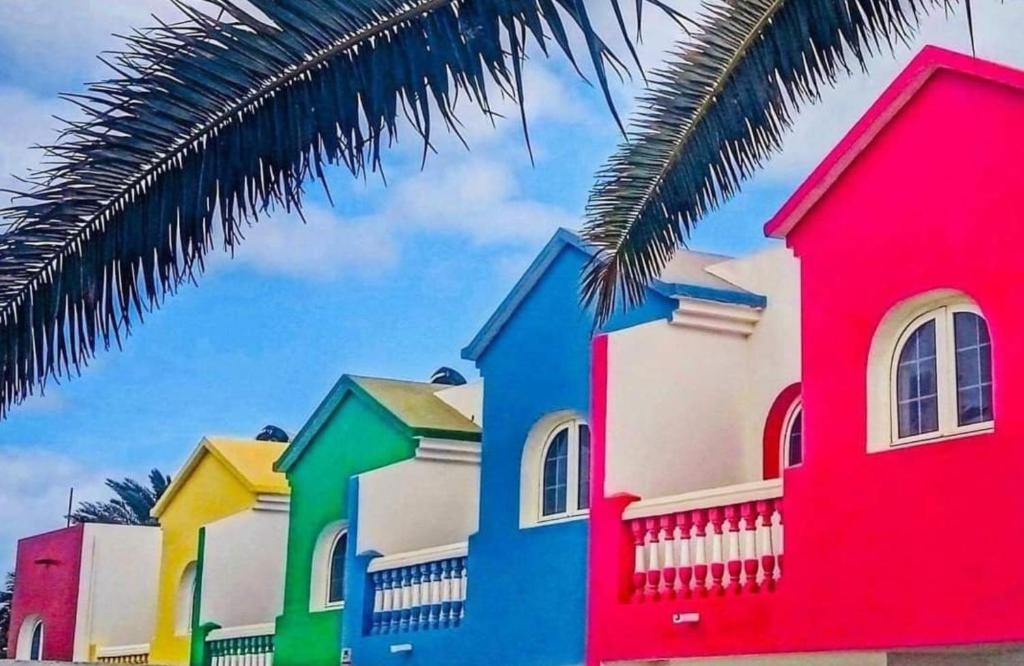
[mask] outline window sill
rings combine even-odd
[[[521,529],[527,529],[547,526],[579,521],[589,518],[589,511],[581,511],[575,513],[541,519],[520,525]]]
[[[940,435],[891,442],[873,446],[869,449],[869,453],[881,453],[901,450],[921,446],[946,443],[994,433],[995,429],[994,425],[990,423],[979,426],[967,428]]]
[[[336,603],[328,604],[312,607],[310,609],[310,613],[320,613],[334,611],[344,610],[345,606],[345,601]]]

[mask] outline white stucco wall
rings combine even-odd
[[[200,622],[215,622],[225,628],[274,622],[282,609],[288,518],[287,511],[265,511],[251,509],[206,525]]]
[[[484,384],[483,379],[463,385],[444,389],[435,394],[439,398],[482,428],[483,420],[483,396]]]
[[[797,263],[785,248],[775,247],[743,259],[731,260],[708,269],[734,284],[767,297],[769,303],[749,336],[693,328],[657,321],[612,333],[609,337],[609,363],[606,494],[625,492],[651,498],[758,480],[762,477],[763,428],[770,406],[783,388],[799,380],[799,303]]]
[[[161,544],[160,528],[152,527],[88,524],[84,529],[82,575],[80,581],[74,655],[76,661],[89,661],[91,646],[104,647],[144,644],[149,642],[154,629]]]
[[[414,458],[359,475],[359,503],[357,552],[375,551],[387,555],[458,543],[466,540],[478,528],[479,463],[443,461]]]

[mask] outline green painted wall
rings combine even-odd
[[[417,443],[377,406],[350,392],[342,401],[299,459],[287,474],[291,490],[290,516],[283,614],[277,618],[274,660],[275,666],[339,666],[343,610],[309,612],[313,552],[320,533],[329,524],[347,518],[347,487],[348,477],[413,457]]]

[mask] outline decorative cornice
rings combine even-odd
[[[480,442],[421,437],[418,441],[415,457],[418,460],[425,460],[450,463],[480,465],[481,447]]]
[[[258,494],[256,503],[253,507],[253,511],[289,513],[290,501],[289,496],[278,495],[274,494]]]
[[[732,334],[748,337],[752,334],[763,313],[763,308],[737,304],[718,302],[680,296],[677,307],[672,316],[671,323],[678,326],[702,330]]]

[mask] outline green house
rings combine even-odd
[[[479,416],[482,388],[480,384],[456,386],[345,375],[338,381],[274,466],[286,475],[291,492],[283,613],[277,618],[274,642],[274,666],[338,666],[340,659],[341,632],[344,609],[344,561],[348,537],[348,483],[349,477],[414,457],[421,438],[480,441]]]

